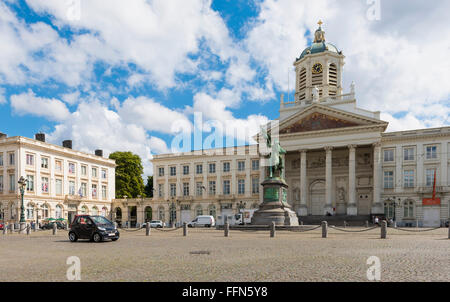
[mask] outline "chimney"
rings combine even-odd
[[[101,150],[97,149],[96,151],[95,149],[95,155],[101,157],[103,157],[103,150]]]
[[[0,139],[4,139],[7,138],[7,135],[3,133],[0,132]]]
[[[72,140],[65,140],[64,142],[63,140],[62,146],[66,148],[72,149]]]
[[[38,133],[36,134],[35,135],[35,140],[43,142],[45,142],[45,134],[43,133]]]

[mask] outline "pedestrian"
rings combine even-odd
[[[379,226],[379,220],[378,216],[375,216],[375,217],[374,221],[375,225]]]

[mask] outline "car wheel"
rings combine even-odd
[[[78,236],[73,232],[70,232],[69,235],[69,240],[72,242],[76,242],[78,240]]]
[[[102,240],[102,236],[98,233],[94,233],[93,237],[93,241],[96,242],[101,242]]]

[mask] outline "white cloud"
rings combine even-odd
[[[5,95],[5,89],[1,87],[0,88],[0,105],[3,104],[5,104],[7,101]]]
[[[51,99],[47,98],[37,97],[31,89],[27,93],[23,93],[18,95],[12,95],[10,98],[11,106],[14,113],[21,116],[27,114],[46,118],[52,121],[61,121],[67,118],[70,114],[70,113],[65,104],[59,100],[52,98]]]
[[[62,100],[70,105],[73,105],[80,102],[80,93],[79,91],[75,91],[75,92],[64,94],[61,96]]]

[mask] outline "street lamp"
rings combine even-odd
[[[22,175],[18,181],[18,182],[21,195],[21,205],[20,210],[21,208],[20,218],[20,222],[19,220],[20,226],[20,232],[24,232],[26,223],[24,209],[24,193],[26,185],[26,180]]]
[[[244,202],[241,200],[238,205],[239,211],[241,212],[242,224],[246,225],[245,224],[244,215],[244,211],[246,206],[246,202]]]

